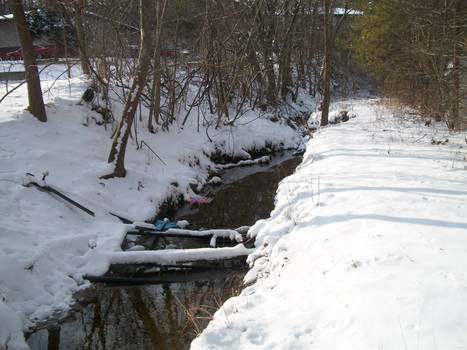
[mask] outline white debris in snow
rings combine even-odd
[[[181,228],[182,229],[187,228],[185,227],[189,226],[189,222],[186,220],[179,220],[181,221],[177,221],[177,226]]]
[[[214,176],[216,177],[211,178],[207,183],[211,185],[218,185],[223,183],[223,181],[220,177]]]

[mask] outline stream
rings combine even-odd
[[[212,316],[228,298],[241,293],[243,277],[246,271],[243,257],[243,261],[232,261],[228,263],[229,269],[221,268],[209,271],[177,272],[174,279],[179,280],[182,276],[187,282],[157,285],[129,286],[117,286],[97,284],[75,295],[76,304],[67,317],[58,323],[36,331],[27,335],[27,341],[32,350],[81,349],[188,349],[192,340],[204,329]],[[278,184],[284,178],[293,172],[302,159],[288,151],[273,156],[271,162],[267,164],[233,168],[225,170],[218,175],[224,182],[219,186],[206,186],[201,195],[210,197],[214,200],[208,205],[187,204],[176,211],[171,219],[176,220],[186,220],[190,222],[190,228],[200,229],[217,228],[233,228],[253,225],[257,220],[268,217],[274,206],[274,199]],[[207,247],[209,243],[190,239],[177,239],[173,238],[155,242],[154,238],[136,243],[151,249],[169,247],[186,248]],[[158,273],[148,270],[116,266],[116,271],[134,275],[141,274],[145,276]]]

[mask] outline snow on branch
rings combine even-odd
[[[239,244],[234,247],[216,248],[182,249],[172,249],[156,251],[151,251],[117,252],[112,254],[109,259],[110,264],[141,264],[148,263],[164,265],[198,261],[209,261],[227,259],[245,256],[253,252],[253,249],[247,249],[243,244]]]
[[[216,165],[216,168],[220,170],[227,169],[238,166],[243,166],[250,165],[267,163],[271,160],[269,156],[265,156],[252,160],[244,160],[240,161],[237,163],[233,163]]]

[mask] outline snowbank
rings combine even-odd
[[[467,155],[466,134],[451,134],[440,124],[427,127],[421,123],[402,116],[396,117],[373,101],[356,101],[347,103],[346,109],[357,115],[356,119],[320,130],[309,143],[302,163],[295,173],[281,182],[276,199],[276,208],[269,219],[260,221],[250,229],[249,236],[255,236],[257,249],[249,258],[254,265],[244,280],[255,283],[243,290],[240,296],[229,299],[214,316],[208,327],[192,344],[193,349],[466,349],[467,339],[467,254]]]
[[[68,78],[62,63],[47,68],[40,74],[48,119],[47,123],[40,123],[24,110],[27,105],[27,94],[25,85],[11,94],[0,104],[0,300],[16,313],[9,319],[22,319],[26,330],[56,314],[64,314],[73,302],[72,293],[89,285],[81,276],[103,274],[108,268],[114,253],[121,252],[121,243],[129,226],[122,223],[109,212],[137,221],[144,221],[154,216],[162,202],[170,196],[195,196],[190,186],[201,186],[207,181],[209,169],[215,167],[209,158],[210,153],[220,150],[233,156],[246,154],[245,150],[264,147],[268,144],[295,147],[303,140],[284,123],[274,123],[267,119],[259,118],[255,112],[246,113],[236,125],[209,131],[210,141],[203,127],[198,131],[197,117],[190,117],[182,130],[176,124],[169,133],[160,131],[154,136],[145,129],[146,122],[138,123],[138,142],[143,141],[165,161],[165,166],[146,146],[137,150],[135,138],[128,143],[126,159],[127,176],[123,179],[100,180],[99,176],[109,172],[107,158],[111,143],[111,128],[97,125],[102,117],[84,105],[77,105],[88,83],[81,75],[77,64],[71,69],[72,77]],[[25,173],[32,173],[39,181],[45,169],[49,175],[44,180],[96,214],[94,217],[55,196],[32,187],[22,187]],[[13,87],[11,83],[7,86],[0,84],[0,96]],[[2,334],[0,348],[8,338]],[[15,320],[11,327],[22,327]],[[114,114],[118,118],[118,102]],[[148,113],[143,106],[143,118]],[[2,330],[5,320],[2,316]]]
[[[22,350],[30,348],[26,344],[22,330],[23,324],[21,320],[17,314],[7,305],[0,300],[0,349],[18,350]]]

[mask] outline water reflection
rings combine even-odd
[[[238,294],[243,276],[243,273],[229,273],[228,277],[203,283],[193,282],[185,284],[176,284],[156,286],[126,287],[94,287],[87,290],[84,295],[80,295],[80,310],[60,325],[39,331],[31,335],[27,341],[32,349],[188,349],[191,341],[206,325],[210,317],[228,297]]]

